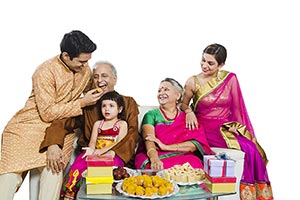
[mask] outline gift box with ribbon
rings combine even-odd
[[[95,155],[88,155],[86,159],[87,164],[86,183],[86,193],[89,194],[112,194],[112,185],[114,181],[113,175],[112,171],[113,171],[114,160],[113,157],[109,156]]]
[[[95,167],[104,166],[113,166],[114,164],[114,158],[111,156],[107,156],[92,154],[94,155],[88,155],[86,158],[87,166],[89,167],[93,167],[97,166]]]
[[[207,174],[205,174],[206,180],[205,180],[207,188],[212,192],[210,193],[234,193],[235,191],[236,181],[236,177],[211,177]]]
[[[225,177],[225,176],[229,177],[233,177],[234,175],[234,170],[235,162],[236,161],[232,160],[225,155],[220,156],[214,155],[205,155],[204,158],[204,171],[211,177]]]

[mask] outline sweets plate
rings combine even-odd
[[[131,169],[127,167],[123,167],[127,172],[130,176],[137,176],[138,174],[139,173],[135,170]],[[117,180],[114,179],[115,184],[116,183],[120,183],[119,182],[123,181],[123,179]],[[113,169],[117,168],[117,166],[114,166]]]
[[[118,184],[117,182],[116,189],[117,191],[125,196],[136,198],[147,199],[159,199],[169,197],[176,194],[179,190],[179,188],[177,184],[173,182],[171,182],[173,185],[173,192],[169,194],[160,196],[161,195],[155,195],[149,196],[141,195],[143,196],[133,195],[128,193],[122,190],[122,188],[123,180],[121,180]]]
[[[189,182],[180,182],[173,180],[172,181],[178,185],[182,186],[191,185],[200,184],[204,182],[205,180],[205,178],[199,181]],[[165,178],[164,175],[164,170],[160,171],[156,174],[159,176],[163,178]]]

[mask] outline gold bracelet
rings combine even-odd
[[[176,151],[180,150],[179,149],[179,144],[176,144]]]
[[[147,154],[148,157],[150,157],[149,154],[151,151],[156,151],[156,149],[152,147],[148,149],[146,154]]]

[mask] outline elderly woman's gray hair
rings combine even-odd
[[[167,82],[171,83],[180,94],[181,94],[179,99],[177,103],[177,104],[180,103],[181,103],[183,96],[183,94],[184,90],[182,86],[179,82],[172,78],[166,78],[162,80],[161,83],[163,82]]]

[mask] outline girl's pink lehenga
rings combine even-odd
[[[268,176],[266,166],[268,161],[263,149],[261,148],[256,139],[253,128],[250,121],[236,75],[225,71],[220,71],[218,77],[212,79],[204,85],[200,85],[197,76],[194,77],[196,90],[193,100],[192,106],[198,120],[203,126],[209,145],[213,147],[231,148],[241,150],[245,153],[244,169],[240,186],[240,195],[241,199],[273,199],[271,185]],[[228,131],[229,127],[236,127],[239,134],[235,134]]]
[[[61,197],[63,197],[66,199],[74,199],[81,185],[82,181],[81,182],[83,172],[87,169],[87,165],[86,158],[82,156],[87,152],[83,152],[78,155],[71,166],[67,175],[63,180],[63,184],[61,190]],[[112,128],[104,130],[102,128],[104,121],[102,120],[99,125],[98,130],[98,135],[96,145],[96,149],[99,149],[110,146],[114,143],[109,139],[104,139],[107,138],[115,138],[119,133],[119,129],[116,125],[117,121]],[[124,166],[124,163],[121,158],[117,155],[115,155],[114,160],[114,166]]]

